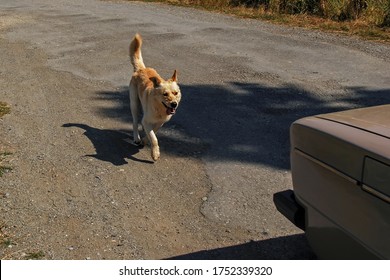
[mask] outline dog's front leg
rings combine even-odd
[[[144,136],[142,139],[141,143],[145,146],[148,145],[149,141],[149,137],[148,136]],[[157,135],[157,131],[158,131],[160,127],[161,129],[162,124],[161,124],[157,123],[159,124],[154,125],[153,132],[154,130],[155,135]],[[145,128],[144,131],[145,133]]]
[[[160,152],[158,142],[158,140],[155,133],[153,129],[153,125],[144,123],[144,129],[149,141],[151,145],[151,155],[153,160],[156,161],[160,158]]]

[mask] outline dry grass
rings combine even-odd
[[[6,114],[8,114],[10,111],[10,107],[7,103],[3,102],[0,101],[0,118]]]
[[[11,153],[7,151],[3,151],[2,146],[1,144],[0,147],[0,177],[2,177],[4,173],[6,173],[12,170],[12,169],[10,166],[4,165],[4,161],[7,156],[11,154]],[[0,101],[0,118],[9,113],[10,111],[10,107],[7,103],[3,102]]]
[[[2,145],[0,145],[0,177],[2,177],[4,173],[6,173],[12,170],[12,167],[5,165],[4,166],[4,161],[7,156],[11,154],[10,152],[2,150]],[[4,102],[0,102],[0,118],[9,113],[10,112],[10,108],[8,104]]]
[[[5,247],[6,248],[11,246],[16,245],[15,243],[10,236],[6,231],[6,225],[2,222],[0,222],[0,251],[3,251]],[[1,144],[0,147],[0,177],[2,177],[4,173],[5,173],[11,170],[12,168],[8,166],[5,166],[3,162],[6,157],[12,153],[5,151],[4,152]],[[6,114],[10,113],[10,108],[8,104],[0,101],[0,118]],[[0,199],[6,198],[7,195],[1,191],[0,192]],[[0,255],[1,259],[5,259],[3,255]],[[1,138],[0,141],[1,143]]]
[[[11,171],[12,169],[12,167],[0,165],[0,177],[4,176],[2,175],[4,174]],[[1,165],[1,161],[0,163]]]
[[[211,11],[229,14],[244,18],[260,19],[275,23],[320,30],[328,32],[335,32],[347,35],[355,35],[368,40],[372,40],[390,43],[390,0],[140,0],[146,2],[159,2],[182,6],[199,8]]]

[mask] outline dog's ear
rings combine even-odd
[[[176,82],[177,82],[177,72],[175,69],[172,78],[171,76],[171,81]]]
[[[162,81],[157,77],[150,77],[149,79],[153,82],[154,88],[158,88],[160,85]]]

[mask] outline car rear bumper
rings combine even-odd
[[[274,194],[273,199],[275,205],[278,211],[282,214],[297,227],[305,231],[305,209],[296,201],[294,193],[292,190],[286,190]]]

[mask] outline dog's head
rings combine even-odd
[[[149,79],[153,82],[155,95],[158,101],[162,103],[166,110],[167,115],[171,115],[175,114],[180,102],[181,98],[181,92],[177,82],[177,72],[175,69],[173,76],[169,79],[165,81],[158,77],[152,77]]]

